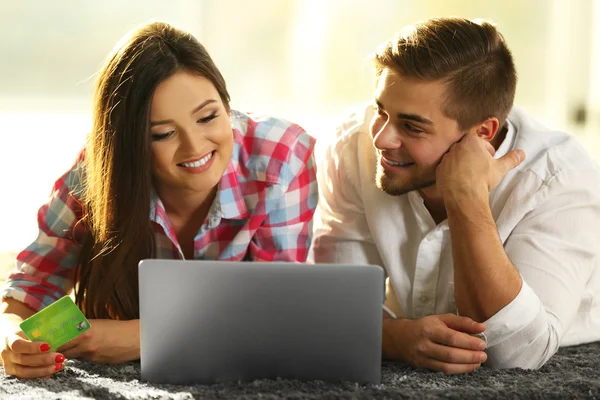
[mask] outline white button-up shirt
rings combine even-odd
[[[509,116],[508,132],[495,157],[500,157],[512,149],[524,149],[527,158],[520,166],[509,172],[490,194],[490,207],[507,255],[523,277],[522,289],[514,300],[485,322],[488,348],[488,365],[499,367],[539,368],[562,346],[600,340],[600,173],[598,167],[573,136],[543,128],[515,107]],[[319,163],[318,177],[320,197],[314,224],[314,234],[310,257],[316,262],[359,264],[369,263],[384,266],[389,279],[388,295],[394,296],[395,308],[403,317],[414,319],[434,314],[455,313],[453,259],[447,220],[436,225],[417,190],[401,196],[389,196],[375,186],[377,156],[368,127],[373,111],[368,106],[356,112],[340,126],[333,141],[326,148]]]

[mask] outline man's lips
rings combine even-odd
[[[414,162],[406,162],[394,160],[382,156],[383,161],[392,166],[402,167],[406,167],[414,164]]]

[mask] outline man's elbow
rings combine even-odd
[[[525,358],[521,357],[509,359],[502,359],[488,355],[488,358],[485,364],[485,367],[496,369],[515,369],[517,368],[522,369],[535,370],[540,368],[550,359],[551,355],[547,357],[542,357],[530,356]]]
[[[560,342],[558,336],[554,330],[550,328],[543,334],[532,341],[524,341],[520,343],[512,338],[506,342],[501,343],[487,350],[488,359],[485,364],[486,367],[496,369],[512,369],[517,368],[535,370],[540,368],[558,351]]]

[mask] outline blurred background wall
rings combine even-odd
[[[372,100],[373,72],[368,57],[378,45],[406,25],[432,16],[456,16],[492,19],[506,38],[516,61],[519,78],[516,102],[544,123],[578,135],[596,159],[600,161],[600,0],[452,0],[169,0],[105,0],[98,2],[67,0],[0,0],[0,191],[0,250],[20,250],[36,237],[36,210],[46,199],[54,182],[72,163],[89,130],[94,74],[115,44],[127,31],[151,19],[165,20],[193,33],[208,49],[227,80],[234,108],[275,114],[297,121],[319,140],[325,140],[348,107]]]

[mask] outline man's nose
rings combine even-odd
[[[397,129],[388,120],[381,126],[377,132],[374,132],[373,141],[375,147],[380,150],[389,150],[401,148],[402,144]],[[373,128],[379,128],[374,126]]]

